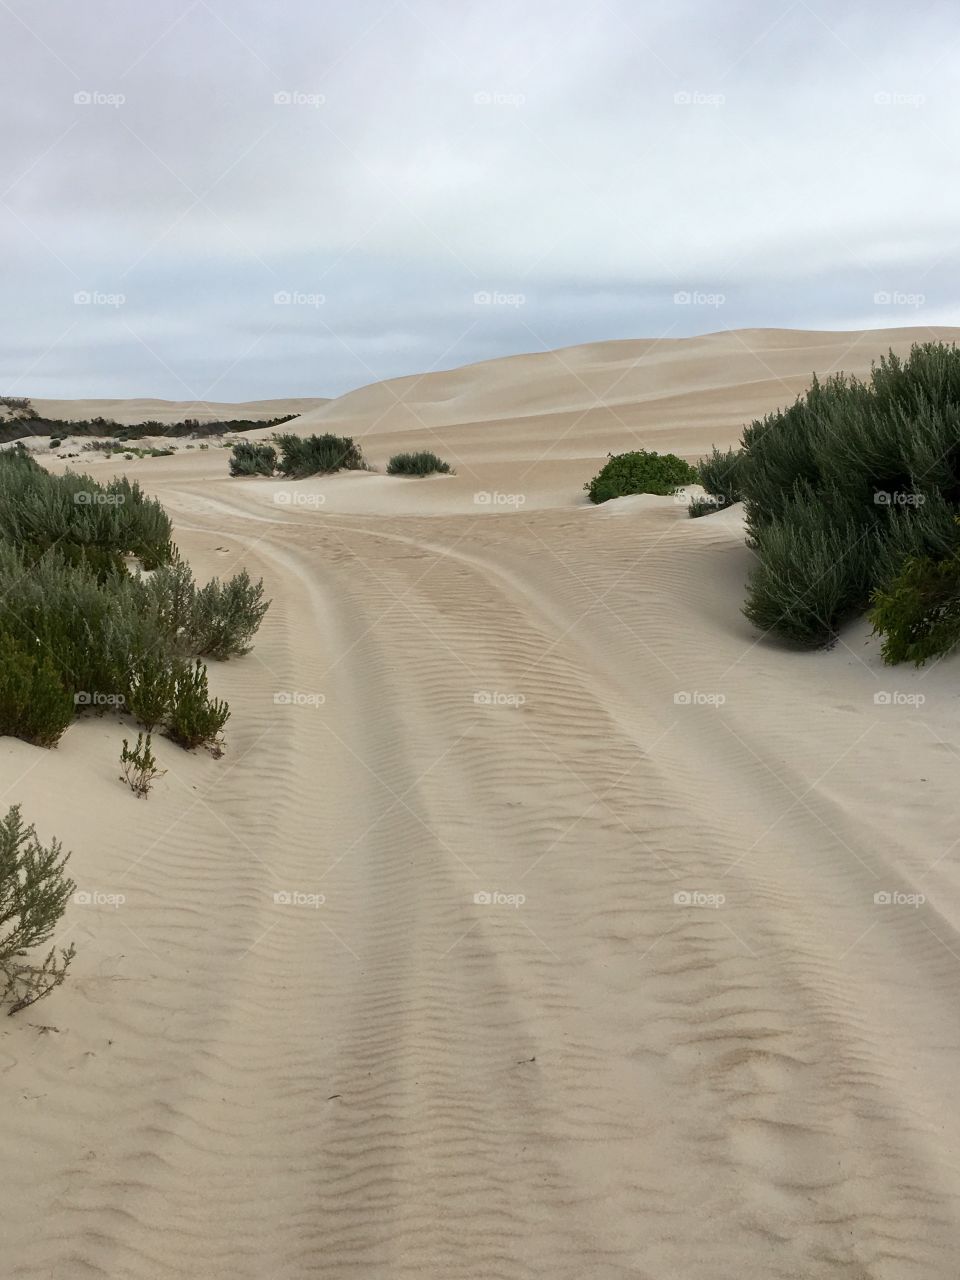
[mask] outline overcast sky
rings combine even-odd
[[[4,254],[0,393],[55,397],[151,395],[224,400],[337,393],[383,377],[600,339],[689,335],[730,327],[851,328],[959,322],[960,182],[958,178],[960,29],[952,3],[737,0],[484,0],[283,0],[0,0],[4,114],[0,225]]]

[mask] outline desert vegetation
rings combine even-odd
[[[422,477],[434,474],[452,474],[452,467],[431,451],[419,451],[396,454],[390,458],[386,470],[388,475],[396,475]]]
[[[76,886],[64,872],[69,856],[55,839],[46,848],[38,841],[34,825],[24,825],[19,806],[12,806],[0,821],[0,1003],[8,1006],[9,1015],[33,1004],[63,982],[75,951],[74,945],[64,949],[51,948],[42,959],[30,958],[30,951],[48,942]]]
[[[277,451],[271,444],[247,441],[233,445],[230,461],[230,476],[258,475],[271,476],[275,473],[277,461]]]
[[[845,620],[869,609],[887,660],[922,662],[953,649],[960,636],[960,350],[934,342],[914,345],[906,360],[891,353],[879,362],[866,382],[839,374],[822,382],[815,378],[809,390],[790,406],[744,428],[741,450],[705,458],[700,467],[705,489],[726,499],[743,498],[748,540],[759,561],[750,578],[744,613],[760,629],[807,648],[829,644]]]
[[[22,450],[0,451],[0,732],[45,747],[54,746],[75,715],[84,711],[125,710],[149,732],[159,727],[187,749],[201,745],[220,751],[220,733],[229,714],[226,704],[209,697],[203,657],[223,660],[246,653],[267,609],[262,582],[254,583],[246,572],[200,586],[170,540],[171,523],[160,505],[122,478],[102,485],[82,475],[51,476]]]
[[[76,421],[42,417],[26,398],[0,397],[0,405],[8,411],[0,420],[0,444],[31,437],[48,435],[62,439],[69,436],[93,436],[111,439],[121,444],[146,437],[218,437],[230,432],[241,432],[259,428],[280,426],[297,418],[298,414],[281,415],[271,419],[257,421],[244,419],[207,421],[189,418],[171,424],[149,419],[137,424],[121,424],[104,417]]]
[[[669,496],[685,485],[696,482],[698,475],[696,468],[674,454],[660,454],[655,451],[638,450],[616,455],[608,455],[608,460],[597,475],[584,486],[592,502],[599,504],[621,496],[644,493]]]
[[[350,437],[342,437],[331,434],[302,436],[286,433],[273,436],[271,443],[240,442],[234,445],[230,461],[230,474],[235,476],[250,475],[272,475],[276,472],[287,478],[301,478],[316,474],[330,474],[342,470],[369,470],[360,445]]]

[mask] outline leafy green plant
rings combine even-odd
[[[697,468],[700,483],[710,497],[709,499],[695,498],[690,502],[689,513],[693,518],[721,510],[743,499],[740,475],[744,455],[742,451],[730,449],[722,452],[715,445],[710,455],[700,459]]]
[[[47,942],[60,920],[76,885],[64,873],[70,854],[64,854],[58,840],[46,848],[38,842],[34,825],[24,826],[19,805],[14,805],[0,821],[0,977],[3,981],[0,1001],[11,1004],[8,1013],[12,1014],[33,1004],[62,983],[75,953],[75,945],[59,950],[52,948],[38,964],[26,959],[30,950]]]
[[[255,475],[272,476],[276,470],[277,458],[277,451],[271,444],[246,441],[242,441],[233,445],[229,466],[231,476],[244,476]]]
[[[906,360],[891,353],[879,361],[866,382],[839,374],[813,384],[792,405],[745,426],[740,451],[714,452],[700,463],[701,481],[712,494],[743,497],[748,543],[760,561],[750,579],[744,612],[757,626],[806,647],[830,643],[845,620],[867,609],[873,597],[875,622],[880,622],[889,661],[923,659],[951,644],[950,562],[957,552],[956,518],[960,509],[960,349],[932,341],[914,345]],[[704,513],[699,502],[691,514]]]
[[[931,659],[947,655],[960,644],[960,555],[954,554],[940,561],[927,557],[909,558],[893,580],[873,593],[870,619],[875,631],[883,637],[881,650],[884,660],[891,664],[908,661],[919,667]]]
[[[152,753],[150,733],[145,736],[141,731],[134,746],[130,747],[127,739],[123,739],[120,761],[121,765],[121,780],[126,782],[137,798],[146,796],[155,780],[166,772],[159,768],[156,758]]]
[[[648,493],[664,496],[674,494],[680,487],[697,481],[697,470],[678,456],[671,454],[661,455],[654,451],[639,450],[617,455],[608,455],[609,460],[595,477],[584,486],[592,502],[602,503],[614,498],[630,494]]]
[[[198,659],[194,666],[186,668],[178,673],[168,720],[168,731],[171,738],[187,750],[203,745],[208,747],[215,756],[223,753],[219,736],[230,714],[226,701],[209,698],[207,669]]]
[[[153,650],[141,656],[132,668],[126,699],[126,707],[135,720],[150,732],[164,721],[172,703],[175,691],[178,663],[163,652]]]
[[[75,715],[74,696],[65,686],[55,663],[49,654],[35,644],[32,649],[7,632],[0,631],[0,735],[16,737],[34,745],[45,747],[54,747]]]
[[[397,454],[390,458],[386,469],[387,475],[425,476],[437,473],[446,474],[451,474],[452,470],[449,464],[430,451],[420,451]]]
[[[368,469],[360,446],[350,437],[339,437],[330,433],[303,437],[291,434],[281,434],[274,437],[280,455],[278,465],[282,474],[288,477],[299,478],[318,473],[332,473],[343,469],[354,470],[364,470]]]
[[[263,580],[254,583],[245,569],[226,582],[222,583],[216,578],[196,592],[192,603],[189,627],[189,640],[191,651],[198,656],[223,660],[247,653],[270,603],[263,599]]]

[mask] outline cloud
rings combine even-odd
[[[293,0],[280,10],[243,1],[165,0],[146,8],[103,0],[82,7],[54,0],[40,8],[15,0],[0,12],[5,52],[4,109],[19,125],[4,138],[0,229],[9,263],[0,362],[4,390],[37,395],[216,395],[221,398],[334,393],[376,378],[544,347],[616,337],[679,335],[737,326],[845,327],[913,323],[954,313],[959,186],[948,162],[959,133],[951,9],[933,3],[918,16],[897,5],[745,4],[721,9],[700,0],[664,7],[614,0],[463,7],[423,0],[332,6]],[[78,291],[125,297],[122,307],[76,305]],[[873,302],[882,292],[925,299],[901,311]],[[324,298],[323,303],[274,303],[278,293]],[[524,302],[475,302],[484,293]]]

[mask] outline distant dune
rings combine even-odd
[[[286,414],[312,411],[328,402],[323,397],[266,400],[237,403],[198,401],[173,401],[149,398],[119,400],[99,399],[65,400],[34,399],[30,402],[42,417],[80,420],[103,417],[124,425],[136,424],[144,421],[175,422],[190,418],[204,422],[231,418],[252,420],[276,417]]]

